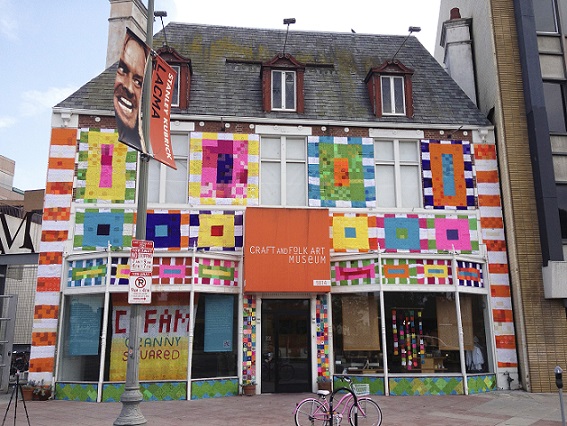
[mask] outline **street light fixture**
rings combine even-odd
[[[408,34],[396,52],[393,56],[391,60],[393,62],[396,56],[404,45],[408,39],[411,34],[415,32],[420,32],[421,30],[421,28],[416,26],[410,26],[408,30],[409,32]]]

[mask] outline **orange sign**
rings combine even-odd
[[[155,56],[155,66],[152,76],[151,110],[150,121],[150,140],[152,148],[152,153],[155,159],[172,168],[176,169],[171,142],[170,127],[171,101],[173,94],[176,77],[176,71],[165,62],[160,56]]]
[[[288,209],[247,207],[245,219],[245,241],[244,272],[245,292],[309,292],[324,293],[330,291],[330,255],[329,214],[327,209]]]

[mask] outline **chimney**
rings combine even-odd
[[[453,8],[450,12],[450,19],[443,23],[440,41],[441,46],[444,50],[444,55],[443,64],[447,72],[475,104],[477,104],[474,63],[473,58],[471,32],[472,22],[472,18],[461,18],[460,12],[458,8]]]
[[[126,32],[126,28],[129,28],[144,41],[146,39],[147,17],[148,12],[146,7],[141,0],[109,0],[110,4],[110,14],[109,21],[108,42],[106,64],[106,69],[117,62],[120,56],[123,45]]]

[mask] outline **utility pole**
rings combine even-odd
[[[140,345],[139,332],[141,327],[140,304],[130,304],[130,313],[127,366],[125,388],[121,397],[122,409],[120,414],[114,423],[115,426],[124,425],[145,425],[147,422],[140,410],[140,403],[143,399],[140,389],[139,378],[139,369]],[[139,240],[145,240],[147,214],[149,154],[140,153],[140,159],[138,185],[137,216],[135,238]],[[150,99],[149,95],[151,87],[152,66],[148,64],[143,81],[142,104],[142,122],[143,142],[146,146],[146,152],[150,136],[149,126],[150,108]],[[152,49],[153,39],[154,0],[148,0],[146,40],[146,44]],[[149,58],[151,62],[151,53]]]

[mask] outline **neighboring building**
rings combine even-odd
[[[15,161],[8,158],[0,155],[0,200],[23,200],[23,191],[17,189],[13,187],[13,183],[15,170]]]
[[[151,304],[142,305],[140,380],[145,399],[194,399],[238,394],[240,384],[255,382],[257,392],[301,392],[315,390],[317,382],[346,372],[378,394],[468,394],[509,387],[508,377],[517,377],[517,358],[493,126],[415,38],[366,34],[301,32],[172,23],[155,38],[158,53],[179,71],[172,99],[171,135],[177,170],[150,161],[146,238],[154,242]],[[130,250],[135,233],[139,155],[118,141],[112,104],[116,63],[55,107],[39,263],[30,378],[56,384],[56,398],[92,401],[117,401],[124,388],[130,308],[127,302]]]
[[[495,125],[510,265],[510,274],[518,350],[521,387],[532,392],[550,392],[556,390],[554,370],[557,365],[567,367],[567,318],[566,314],[567,288],[564,278],[567,271],[567,186],[566,67],[565,37],[567,33],[567,2],[562,0],[515,0],[480,2],[469,2],[442,0],[440,12],[440,37],[435,56],[463,88]]]
[[[0,328],[0,359],[9,361],[0,365],[0,391],[7,391],[9,380],[14,380],[13,373],[10,378],[10,366],[26,372],[31,345],[38,263],[38,255],[41,232],[41,213],[43,206],[43,189],[42,190],[25,191],[23,199],[19,199],[19,193],[15,193],[15,199],[8,199],[0,201],[0,300],[2,311],[0,322],[5,321]]]

